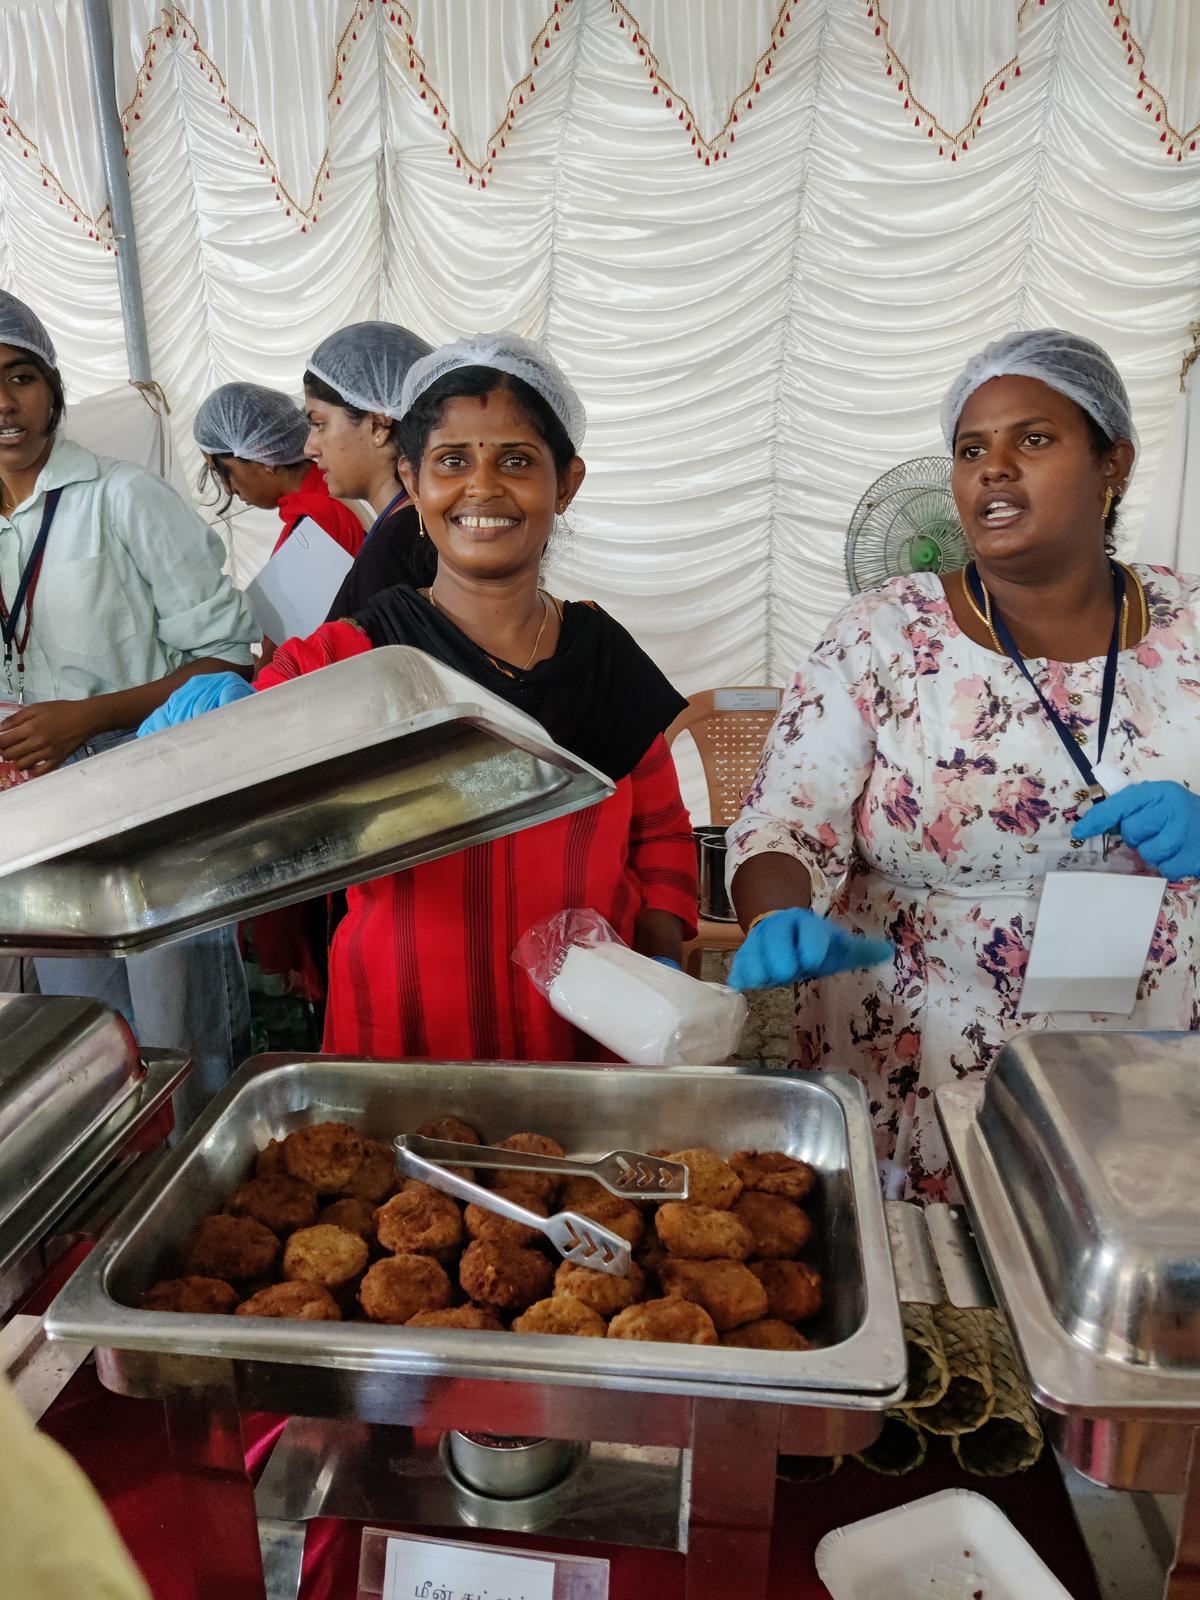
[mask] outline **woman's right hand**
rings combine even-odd
[[[770,913],[752,927],[734,959],[728,984],[737,990],[777,987],[851,970],[874,966],[893,959],[894,947],[887,941],[859,937],[807,909],[793,906]]]

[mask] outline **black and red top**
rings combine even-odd
[[[541,721],[552,738],[615,779],[615,795],[583,811],[347,890],[348,909],[331,946],[324,1047],[328,1052],[388,1058],[551,1060],[596,1059],[601,1048],[558,1016],[510,955],[527,928],[566,908],[592,908],[603,915],[622,939],[633,945],[636,919],[646,908],[669,912],[694,934],[697,911],[696,857],[690,823],[663,733],[685,703],[620,625],[593,604],[566,603],[556,655],[525,672],[488,656],[411,588],[396,588],[379,597],[357,620],[327,623],[309,638],[282,644],[254,686],[259,690],[388,643],[412,644],[468,675]]]

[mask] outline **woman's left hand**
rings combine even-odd
[[[1115,832],[1149,864],[1171,881],[1200,877],[1200,797],[1175,781],[1138,782],[1093,805],[1072,829],[1072,837],[1080,841]]]
[[[0,759],[10,762],[22,771],[41,774],[55,769],[99,731],[87,700],[73,701],[48,701],[21,707],[6,718],[0,726]]]

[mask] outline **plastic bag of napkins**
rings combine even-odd
[[[529,928],[514,950],[513,958],[558,1013],[623,1060],[644,1065],[713,1064],[722,1062],[735,1051],[748,1013],[745,998],[728,987],[703,982],[627,947],[599,912],[572,908]]]

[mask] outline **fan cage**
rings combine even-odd
[[[966,562],[969,553],[950,488],[952,461],[947,457],[925,457],[908,461],[882,475],[870,485],[855,508],[846,537],[846,573],[851,592],[878,586],[903,573],[950,571]]]

